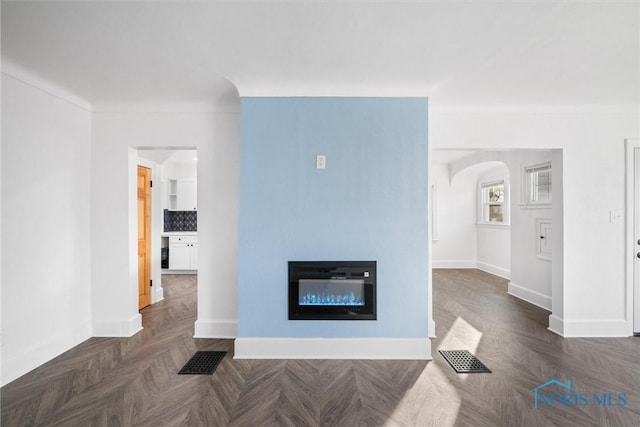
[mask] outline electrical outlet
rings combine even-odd
[[[326,163],[326,156],[324,155],[317,155],[316,158],[316,168],[319,169],[325,169]]]
[[[622,218],[622,211],[620,210],[611,210],[610,213],[610,223],[617,223],[621,222]]]

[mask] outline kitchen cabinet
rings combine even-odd
[[[177,179],[169,179],[167,187],[168,203],[168,210],[185,211],[197,211],[197,182],[196,178],[179,178]]]
[[[175,235],[169,237],[169,269],[180,270],[197,270],[197,261],[198,243],[197,236],[183,235]]]

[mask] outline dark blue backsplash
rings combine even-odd
[[[171,211],[165,208],[164,213],[164,232],[177,231],[197,231],[197,211]]]

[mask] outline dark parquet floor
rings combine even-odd
[[[2,426],[387,426],[640,426],[640,338],[592,339],[563,339],[546,330],[548,312],[506,295],[507,281],[476,270],[434,270],[433,296],[438,338],[433,341],[433,361],[343,360],[234,360],[232,340],[193,339],[193,324],[196,317],[196,276],[163,276],[165,300],[143,310],[143,331],[131,338],[92,338],[0,389]],[[546,406],[535,409],[532,389],[552,378],[571,382],[578,392],[626,393],[627,406]],[[196,350],[230,351],[212,376],[177,376],[177,372]],[[436,351],[468,349],[492,369],[493,374],[457,374]]]

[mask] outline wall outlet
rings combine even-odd
[[[316,168],[319,169],[325,169],[326,163],[326,156],[324,155],[317,155],[316,158]]]
[[[621,222],[622,218],[622,211],[620,210],[611,210],[610,213],[610,223],[617,223]]]

